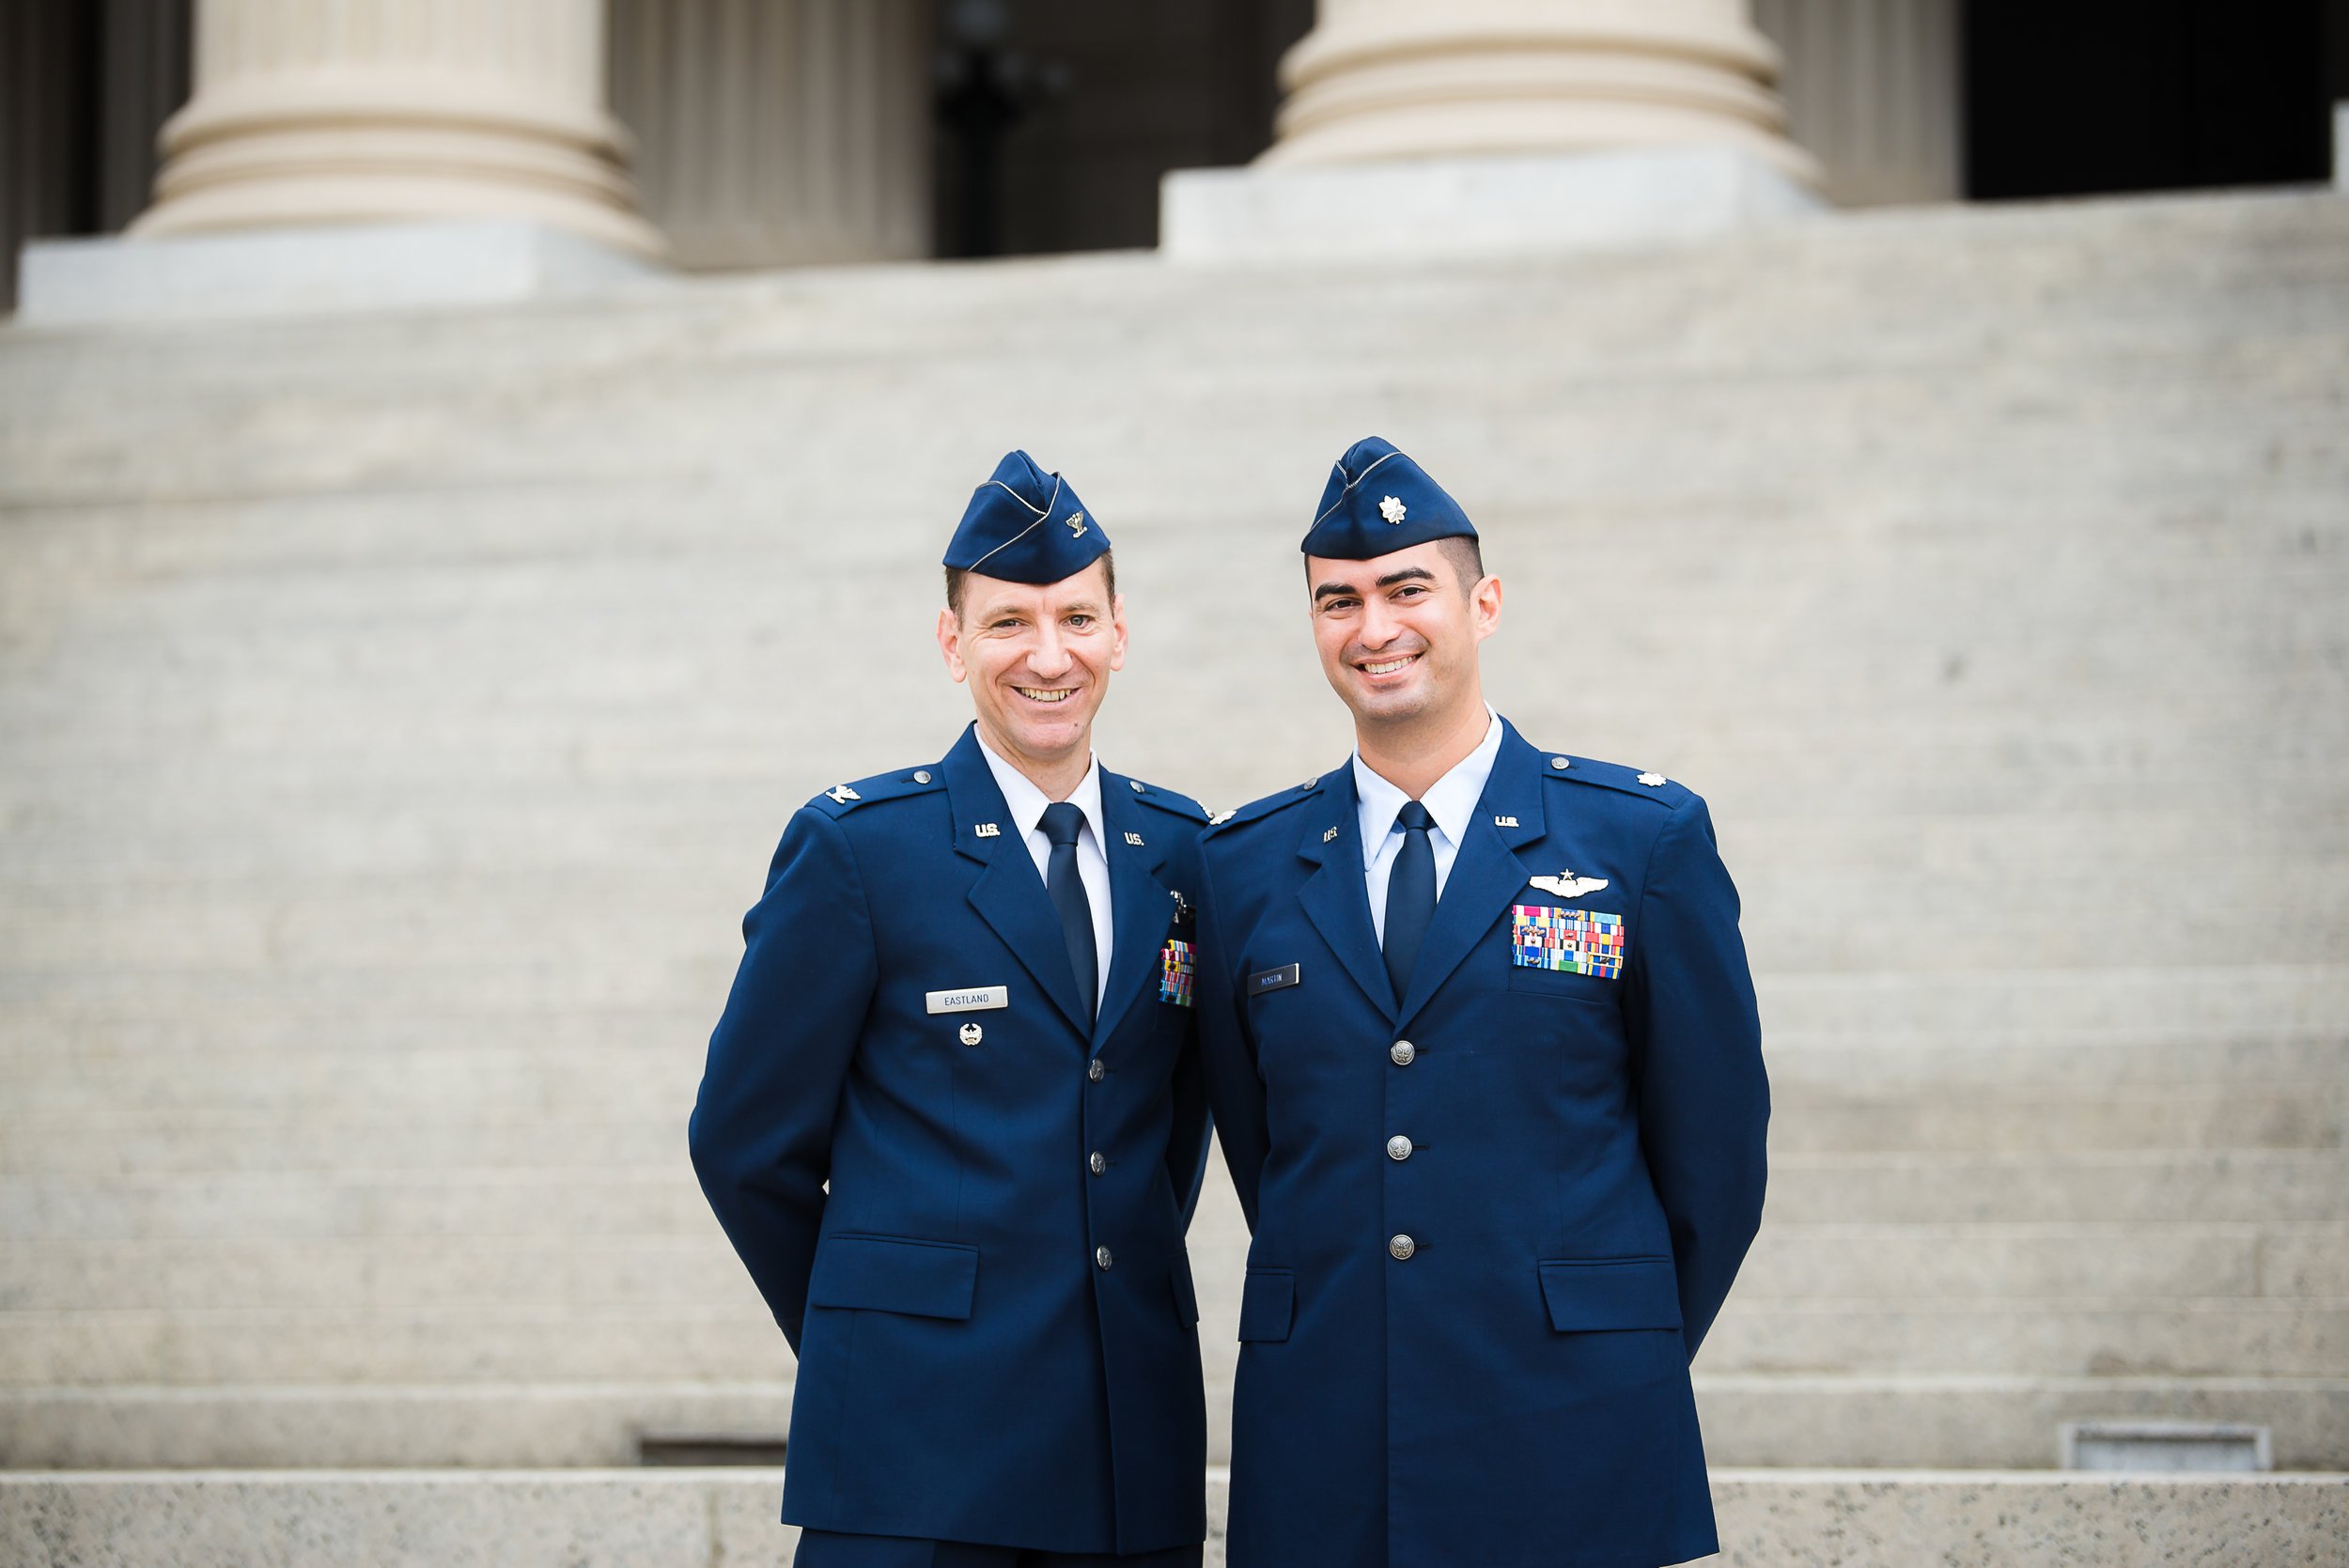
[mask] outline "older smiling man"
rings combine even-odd
[[[1484,702],[1479,648],[1499,628],[1503,596],[1458,505],[1408,458],[1373,438],[1340,458],[1303,545],[1312,623],[1326,678],[1352,714],[1358,747],[1342,767],[1231,815],[1205,837],[1201,1037],[1221,1140],[1253,1236],[1241,1304],[1228,1549],[1231,1568],[1644,1568],[1714,1551],[1713,1520],[1688,1368],[1756,1229],[1763,1195],[1767,1094],[1736,906],[1703,800],[1661,776],[1532,747]]]
[[[942,760],[832,786],[793,816],[744,931],[747,950],[710,1048],[690,1138],[704,1190],[799,1358],[783,1516],[803,1527],[798,1568],[1174,1568],[1201,1560],[1205,1426],[1193,1289],[1183,1240],[1204,1165],[1207,1132],[1191,1011],[1191,900],[1204,813],[1192,800],[1104,770],[1091,754],[1091,723],[1126,653],[1126,622],[1106,533],[1062,479],[1013,452],[976,491],[945,553],[947,601],[935,631],[949,675],[971,689],[976,721]]]

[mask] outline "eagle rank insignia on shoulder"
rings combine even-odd
[[[1555,876],[1536,876],[1530,878],[1530,885],[1562,898],[1575,899],[1607,888],[1610,884],[1607,878],[1576,877],[1569,870]]]

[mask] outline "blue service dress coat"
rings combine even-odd
[[[763,896],[744,920],[745,954],[709,1051],[691,1126],[691,1151],[706,1194],[798,1358],[782,1517],[808,1528],[1078,1553],[1162,1550],[1203,1539],[1205,1423],[1193,1286],[1184,1243],[1208,1141],[1190,986],[1200,808],[1191,800],[1102,770],[1114,940],[1105,999],[1090,1026],[1053,906],[971,731],[941,763],[836,786],[797,812],[783,836]]]
[[[1736,899],[1700,798],[1655,775],[1535,750],[1509,727],[1401,999],[1392,995],[1369,912],[1351,765],[1240,810],[1205,837],[1199,1007],[1211,1104],[1252,1236],[1240,1314],[1228,1551],[1232,1568],[1515,1568],[1675,1563],[1717,1549],[1688,1366],[1759,1225],[1768,1095]]]

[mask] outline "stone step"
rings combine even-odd
[[[1856,1372],[2019,1375],[2325,1377],[2337,1375],[2349,1354],[2349,1302],[2301,1298],[2286,1300],[2165,1298],[2157,1301],[2114,1296],[1957,1301],[1750,1300],[1733,1294],[1701,1352],[1699,1366],[1712,1374],[1812,1374]]]
[[[783,1472],[776,1469],[55,1472],[0,1473],[0,1555],[11,1560],[97,1568],[240,1568],[288,1561],[287,1544],[299,1541],[344,1560],[403,1568],[654,1568],[687,1561],[788,1565],[797,1531],[774,1521]],[[1711,1481],[1724,1568],[1789,1568],[1818,1561],[1821,1542],[1833,1541],[1839,1562],[1938,1562],[1952,1568],[2050,1568],[2092,1561],[2104,1568],[2175,1568],[2212,1560],[2323,1563],[2349,1529],[2349,1478],[2335,1474],[2120,1477],[2044,1472],[1715,1469]],[[1208,1472],[1206,1568],[1221,1568],[1229,1476]]]
[[[0,1177],[0,1235],[15,1242],[133,1240],[249,1241],[265,1239],[662,1236],[704,1236],[713,1221],[697,1184],[682,1161],[615,1170],[599,1162],[546,1169],[270,1170],[197,1174],[180,1172],[46,1174]],[[1767,1215],[1771,1230],[1786,1225],[1943,1225],[2030,1219],[2057,1225],[2349,1221],[2349,1153],[2341,1150],[2080,1151],[1779,1153],[1772,1159]],[[1205,1216],[1192,1243],[1225,1243],[1220,1210]]]
[[[712,1224],[691,1235],[607,1234],[599,1237],[323,1238],[186,1241],[15,1240],[0,1281],[0,1305],[12,1312],[460,1307],[471,1304],[665,1308],[743,1297],[743,1270]],[[1737,1299],[1754,1304],[1821,1299],[1961,1305],[1975,1299],[2130,1296],[2148,1302],[2173,1297],[2318,1300],[2349,1295],[2349,1224],[2335,1222],[2117,1225],[2060,1225],[2012,1221],[1979,1225],[1766,1225],[1738,1280]]]
[[[193,1467],[303,1468],[636,1465],[645,1437],[775,1444],[788,1432],[791,1383],[715,1383],[155,1386],[0,1388],[0,1469]],[[2068,1421],[2133,1419],[2247,1423],[2269,1427],[2279,1469],[2349,1469],[2349,1379],[1862,1375],[1700,1375],[1695,1380],[1707,1452],[1717,1465],[1853,1467],[1871,1468],[2034,1468],[2058,1463],[2060,1424]],[[1209,1405],[1210,1457],[1228,1458],[1229,1375]]]
[[[0,1313],[0,1384],[429,1383],[480,1380],[566,1382],[788,1377],[789,1354],[744,1277],[729,1298],[646,1306],[472,1302],[372,1310],[360,1307],[23,1311]],[[2339,1298],[2037,1297],[1946,1301],[1812,1298],[1766,1300],[1734,1296],[1705,1344],[1700,1367],[1711,1374],[1941,1373],[2027,1375],[2321,1377],[2337,1375],[2349,1347],[2349,1300]],[[1200,1286],[1223,1318],[1237,1291],[1220,1291],[1211,1275]],[[1212,1320],[1203,1325],[1203,1343],[1229,1343],[1229,1328]]]

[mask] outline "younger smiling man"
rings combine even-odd
[[[1640,1568],[1717,1549],[1688,1364],[1724,1297],[1760,1218],[1768,1098],[1736,907],[1703,801],[1660,775],[1534,749],[1484,703],[1478,648],[1498,629],[1503,597],[1457,504],[1408,458],[1374,438],[1339,459],[1303,544],[1313,626],[1326,678],[1354,717],[1356,754],[1342,768],[1230,815],[1203,840],[1201,1031],[1216,1119],[1252,1239],[1241,1305],[1228,1545],[1231,1568]],[[1595,656],[1554,640],[1547,657],[1567,681]]]
[[[1205,1424],[1192,1283],[1182,1240],[1197,1193],[1208,1136],[1192,1025],[1190,902],[1203,813],[1194,801],[1099,768],[1089,733],[1128,637],[1106,535],[1066,485],[1015,451],[976,491],[945,554],[947,600],[936,634],[950,676],[971,687],[976,720],[941,761],[833,786],[794,815],[744,930],[746,952],[710,1048],[690,1140],[705,1192],[798,1357],[783,1517],[803,1527],[797,1568],[1192,1568],[1204,1535]]]

